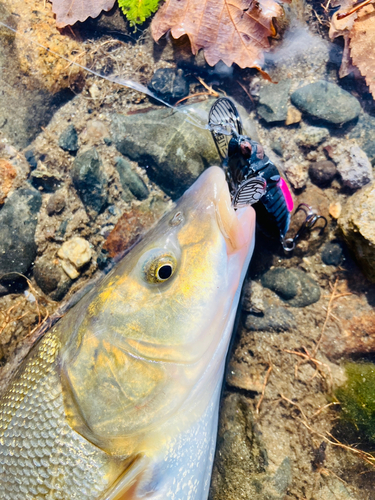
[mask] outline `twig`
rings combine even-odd
[[[258,416],[260,408],[262,402],[264,398],[266,386],[268,382],[273,367],[270,356],[269,354],[269,366],[267,371],[265,377],[262,388],[261,396],[256,406],[256,413]]]
[[[251,101],[253,105],[254,104],[254,100],[250,93],[249,92],[246,88],[240,81],[236,80],[236,81],[239,85],[244,91]]]
[[[373,1],[374,0],[364,0],[364,1],[358,4],[354,7],[349,12],[343,13],[338,13],[337,15],[337,19],[340,20],[345,18],[354,13],[363,7],[367,5]]]

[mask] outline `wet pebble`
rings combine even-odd
[[[327,243],[324,247],[321,254],[322,260],[326,265],[338,266],[341,262],[343,257],[343,252],[342,247],[340,244],[336,243]]]
[[[294,189],[302,189],[306,185],[308,178],[308,163],[306,162],[297,163],[293,160],[289,160],[291,161],[286,162],[284,167],[284,171],[286,175],[289,182],[290,182]]]
[[[72,283],[72,281],[63,270],[60,263],[57,259],[52,261],[48,256],[43,256],[35,262],[33,270],[34,277],[37,284],[43,292],[49,296],[52,300],[59,301],[66,295]]]
[[[259,104],[257,110],[258,114],[267,122],[270,123],[284,121],[287,119],[288,106],[289,92],[291,84],[291,79],[278,82],[277,84],[266,84],[260,88],[259,95]]]
[[[30,174],[30,179],[33,186],[38,189],[48,192],[52,192],[59,188],[61,184],[62,180],[62,176],[55,174],[49,172],[45,170],[35,170]]]
[[[38,216],[42,201],[41,195],[36,189],[18,189],[7,199],[0,213],[0,276],[13,272],[25,274],[35,258],[37,248],[34,239]]]
[[[326,121],[335,125],[340,125],[349,121],[353,120],[358,117],[361,111],[361,107],[358,100],[348,92],[344,90],[336,84],[321,80],[304,86],[294,91],[291,97],[292,103],[303,112],[314,118]]]
[[[342,180],[343,185],[352,189],[358,189],[364,186],[373,180],[372,166],[366,154],[356,145],[352,145],[348,151],[342,153],[338,159],[337,168]]]
[[[75,187],[84,204],[96,212],[100,212],[107,203],[107,178],[103,168],[101,160],[97,151],[94,147],[76,157],[71,173],[72,179]]]
[[[317,302],[320,298],[320,286],[306,273],[299,269],[274,268],[266,272],[262,277],[261,281],[263,286],[270,289],[279,295],[285,302],[294,307],[303,307]]]
[[[323,127],[309,126],[305,126],[297,136],[296,141],[297,145],[308,148],[316,147],[330,136],[329,130]]]
[[[51,196],[50,197],[47,203],[46,208],[47,214],[50,216],[61,213],[64,209],[66,205],[66,193],[61,190],[62,191],[58,191]]]
[[[248,314],[246,317],[244,324],[245,329],[249,331],[271,331],[280,332],[293,330],[296,326],[296,322],[294,314],[290,311],[283,307],[273,306],[266,306],[262,315]]]
[[[335,164],[331,161],[327,160],[328,161],[322,161],[310,163],[309,170],[309,176],[313,183],[320,187],[325,187],[329,185],[337,174],[337,168]]]
[[[121,157],[115,157],[115,165],[120,177],[121,184],[125,192],[126,197],[128,189],[138,200],[143,200],[147,198],[149,194],[149,191],[146,185],[142,179],[131,167],[131,163],[125,159]]]
[[[80,237],[75,237],[63,243],[58,252],[58,256],[61,260],[62,267],[68,276],[72,279],[76,279],[80,274],[79,270],[91,260],[92,254],[91,248],[89,242]]]
[[[149,89],[156,93],[161,98],[169,102],[177,101],[185,97],[189,94],[189,85],[187,80],[184,75],[184,72],[180,69],[176,70],[172,68],[159,68],[154,74],[149,84],[148,85]]]
[[[76,130],[74,126],[73,125],[69,125],[61,134],[59,138],[58,143],[59,147],[66,151],[70,152],[74,152],[78,151],[79,147],[78,142],[78,135]]]

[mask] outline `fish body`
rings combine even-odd
[[[211,166],[161,220],[122,260],[112,271],[54,326],[50,329],[33,349],[0,401],[0,500],[137,500],[207,500],[216,439],[219,399],[226,356],[242,285],[254,246],[255,215],[251,206],[234,212],[223,170]]]

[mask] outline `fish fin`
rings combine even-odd
[[[136,496],[136,490],[146,471],[150,463],[150,459],[144,455],[138,455],[131,463],[120,476],[115,483],[105,494],[100,500],[135,500],[139,497]]]

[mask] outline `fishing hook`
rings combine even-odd
[[[312,207],[305,203],[298,204],[298,206],[294,214],[295,216],[298,211],[302,210],[306,216],[300,228],[297,232],[293,238],[285,238],[281,240],[282,245],[285,252],[290,252],[294,250],[298,239],[300,239],[302,235],[308,231],[312,230],[318,221],[320,219],[324,220],[324,225],[320,229],[320,234],[322,234],[326,227],[328,222],[325,217],[316,213]]]

